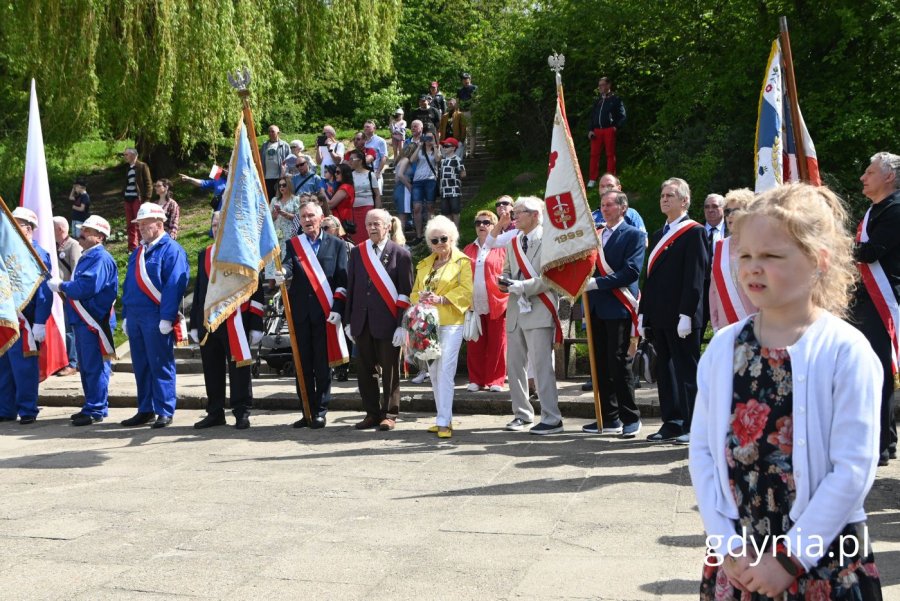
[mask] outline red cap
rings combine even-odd
[[[449,137],[444,139],[441,143],[443,145],[450,145],[454,147],[454,148],[458,148],[459,144],[458,140],[452,137]]]

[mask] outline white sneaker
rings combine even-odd
[[[466,389],[470,392],[476,392],[481,390],[480,386],[474,383],[469,383]]]
[[[587,184],[587,188],[594,188],[596,185],[596,180],[589,180]]]
[[[685,433],[675,438],[674,441],[677,444],[689,444],[690,442],[690,433]]]
[[[502,392],[503,388],[499,385],[492,385],[489,387],[489,391],[494,392]]]
[[[411,379],[411,383],[418,384],[422,384],[429,376],[428,372],[422,371],[415,376]]]

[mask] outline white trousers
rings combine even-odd
[[[452,409],[454,394],[455,377],[460,347],[463,339],[463,325],[438,326],[438,338],[441,349],[441,357],[429,364],[429,372],[436,404],[437,415],[436,424],[440,427],[450,427],[452,420]]]

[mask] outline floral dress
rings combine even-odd
[[[746,536],[766,552],[772,553],[771,539],[776,536],[786,534],[793,525],[789,515],[796,493],[792,462],[792,380],[790,360],[787,350],[762,347],[755,337],[751,318],[738,335],[735,342],[732,411],[724,455],[728,468],[730,486],[738,508],[739,522],[734,525],[738,535],[746,528]],[[808,573],[804,573],[779,599],[787,601],[876,601],[882,599],[878,571],[870,549],[842,556],[840,552],[841,537],[849,541],[851,536],[864,541],[865,522],[847,525],[836,540],[832,542],[819,564]],[[723,568],[706,565],[703,572],[700,597],[704,601],[738,600],[745,601],[762,601],[770,598],[760,594],[743,593],[730,585]]]

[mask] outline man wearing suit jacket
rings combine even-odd
[[[706,198],[704,202],[704,211],[705,221],[704,228],[707,238],[707,254],[710,259],[704,281],[704,292],[703,297],[704,311],[701,329],[704,333],[707,325],[710,321],[709,291],[711,283],[711,266],[714,248],[717,242],[727,236],[724,214],[725,199],[721,194],[711,193]]]
[[[209,280],[213,249],[211,245],[198,253],[198,266],[191,311],[191,324],[190,337],[195,343],[199,343],[206,391],[208,400],[207,415],[194,425],[194,429],[204,429],[225,424],[226,366],[230,385],[230,403],[237,429],[246,429],[250,427],[249,417],[252,406],[251,347],[257,345],[263,336],[263,287],[258,287],[254,295],[213,332],[207,331],[204,310]],[[212,235],[216,237],[220,216],[218,211],[213,213],[212,224]]]
[[[666,216],[666,225],[651,236],[647,275],[639,306],[639,332],[653,342],[658,353],[659,379],[658,391],[663,424],[659,431],[647,437],[651,441],[664,441],[689,442],[690,423],[697,389],[696,375],[702,332],[704,278],[709,260],[707,250],[707,237],[703,226],[689,218],[687,213],[690,202],[690,190],[687,182],[679,178],[672,178],[662,183],[660,201],[661,210]]]
[[[529,430],[530,434],[545,435],[563,431],[563,424],[558,405],[558,393],[552,360],[554,340],[562,339],[557,311],[558,297],[540,276],[541,241],[544,201],[535,197],[520,197],[514,204],[513,215],[520,233],[508,244],[503,270],[503,277],[512,281],[506,286],[501,286],[501,291],[510,293],[507,309],[507,370],[514,417],[506,426],[507,430],[520,431],[534,422],[534,412],[529,400],[527,377],[527,365],[530,357],[541,407],[541,421]]]
[[[296,337],[303,369],[303,375],[312,415],[303,417],[292,425],[296,428],[309,427],[313,429],[324,428],[330,399],[331,367],[347,362],[346,343],[341,325],[346,295],[348,254],[346,244],[338,238],[321,231],[321,223],[323,216],[321,207],[315,201],[302,204],[299,210],[299,220],[303,231],[289,241],[284,262],[285,277],[292,280],[288,291]]]
[[[365,418],[354,426],[359,430],[377,428],[383,431],[393,430],[399,414],[400,348],[403,340],[401,322],[405,310],[409,307],[413,278],[411,255],[407,249],[389,239],[390,214],[382,209],[373,209],[367,213],[365,221],[368,238],[366,242],[352,249],[349,260],[346,310],[349,315],[349,322],[345,329],[355,342],[357,350],[358,386],[366,413]],[[379,391],[377,370],[380,366],[383,389]]]
[[[595,434],[621,434],[629,439],[635,437],[641,429],[640,414],[635,402],[633,381],[627,365],[628,351],[637,320],[638,279],[643,265],[645,250],[645,234],[623,220],[628,204],[626,194],[612,189],[603,194],[600,207],[605,223],[601,233],[602,253],[595,276],[587,284],[589,310],[601,406],[602,427],[595,422],[582,427],[583,432]]]

